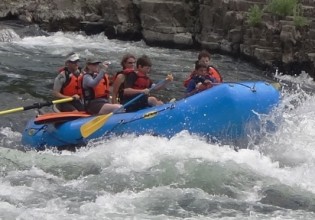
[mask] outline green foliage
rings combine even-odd
[[[294,25],[297,27],[303,27],[309,25],[309,21],[307,20],[308,19],[302,16],[302,11],[301,7],[297,6],[294,8],[293,15],[294,16],[293,19]]]
[[[252,26],[257,26],[261,24],[262,20],[263,10],[259,8],[259,6],[255,4],[255,5],[250,8],[248,14],[247,19],[248,23]]]
[[[284,16],[293,15],[294,9],[296,8],[298,1],[296,0],[270,0],[267,6],[267,10],[273,14],[284,17]]]

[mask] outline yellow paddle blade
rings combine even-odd
[[[134,102],[140,98],[144,95],[144,93],[140,93],[135,97],[111,113],[104,115],[98,116],[94,118],[88,122],[82,125],[80,129],[81,133],[81,134],[84,138],[88,137],[93,133],[99,129],[105,124],[109,117],[125,108],[129,105]],[[161,81],[149,89],[149,91],[151,91],[157,88],[162,85],[167,81],[165,80],[163,80]]]
[[[114,114],[112,113],[108,113],[110,114],[98,116],[94,118],[88,122],[82,125],[80,128],[81,135],[85,138],[89,137],[92,134],[103,126],[109,118],[110,117]]]
[[[278,90],[281,90],[282,86],[280,83],[276,82],[270,84],[272,85],[272,86]]]

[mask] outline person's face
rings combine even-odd
[[[99,63],[90,63],[89,65],[88,63],[88,68],[91,72],[95,73],[98,72],[99,68]]]
[[[139,65],[138,70],[146,74],[148,74],[150,72],[151,66],[143,66]]]
[[[73,72],[74,72],[78,69],[79,65],[79,60],[75,60],[77,61],[68,61],[68,68]]]
[[[203,67],[202,67],[197,70],[197,74],[201,76],[206,76],[207,74],[207,68]]]
[[[127,69],[134,69],[135,65],[135,61],[136,62],[134,58],[129,58],[125,61],[124,66],[124,68]]]
[[[205,63],[204,64],[208,66],[209,64],[210,66],[210,61],[209,57],[200,57],[202,58],[198,61]]]

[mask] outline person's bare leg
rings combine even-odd
[[[154,97],[150,96],[148,99],[148,104],[151,106],[155,106],[165,104],[163,102]]]
[[[108,114],[112,112],[121,107],[121,105],[119,104],[111,104],[108,103],[104,104],[99,112],[99,114]]]

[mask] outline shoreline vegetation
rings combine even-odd
[[[12,25],[20,25],[29,26],[39,33],[62,31],[82,31],[89,35],[103,33],[110,39],[117,39],[131,41],[144,40],[147,45],[183,49],[207,49],[214,53],[219,53],[243,59],[255,64],[265,70],[274,73],[276,68],[284,74],[297,75],[304,71],[314,78],[315,74],[315,2],[303,0],[264,0],[230,1],[219,0],[215,1],[205,0],[197,2],[192,0],[181,1],[177,0],[163,0],[159,1],[145,0],[134,1],[130,0],[122,0],[118,2],[113,0],[95,0],[91,1],[79,0],[75,1],[69,0],[60,1],[56,0],[27,0],[3,0],[0,4],[0,33],[5,26],[1,25],[13,21]]]

